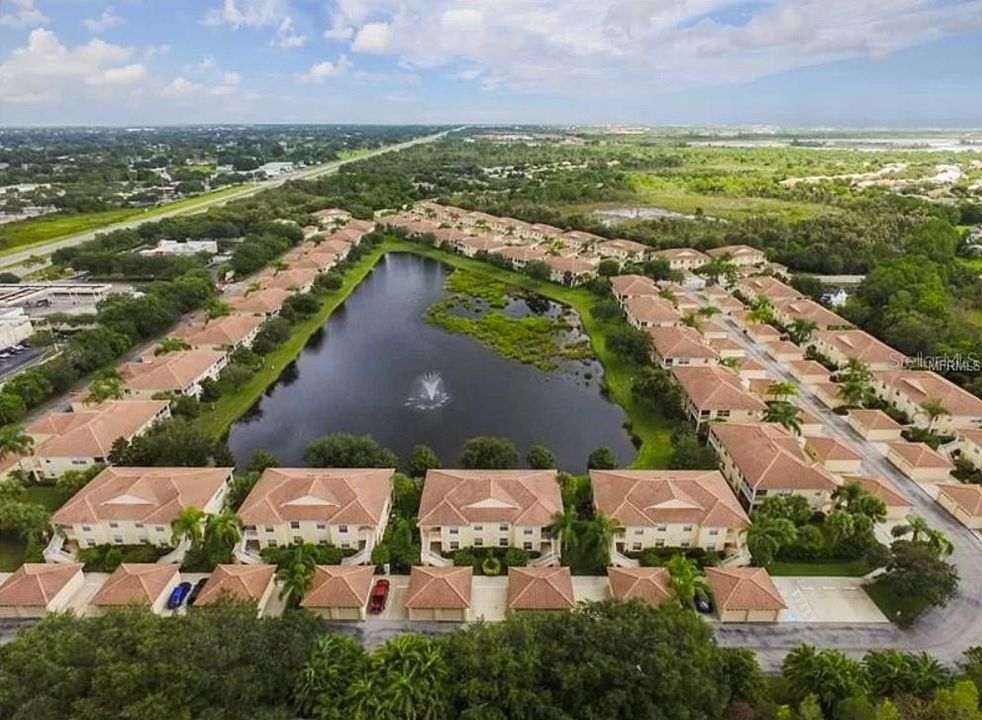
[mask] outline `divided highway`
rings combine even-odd
[[[404,142],[379,148],[349,159],[335,161],[306,168],[242,188],[238,191],[224,194],[211,200],[204,196],[201,202],[190,207],[182,207],[154,214],[151,218],[135,218],[38,245],[0,257],[0,271],[22,274],[38,269],[36,265],[29,268],[23,264],[30,258],[46,257],[59,249],[84,243],[94,238],[97,234],[135,227],[147,222],[155,222],[165,218],[199,213],[213,207],[254,195],[262,191],[279,186],[294,180],[308,180],[337,172],[341,166],[390,152],[398,151],[420,144],[434,142],[460,127],[417,138]]]

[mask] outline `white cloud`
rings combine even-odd
[[[0,14],[0,25],[12,27],[25,27],[42,24],[49,19],[40,10],[35,7],[37,1],[33,0],[8,0],[9,4],[6,8],[12,8],[14,12]]]
[[[163,45],[151,46],[146,49],[143,54],[145,59],[149,60],[158,57],[168,56],[172,48],[167,44],[161,44]]]
[[[185,100],[232,95],[237,92],[241,83],[241,76],[234,72],[224,72],[220,82],[211,84],[191,80],[183,76],[178,76],[162,89],[161,94],[165,97],[180,100]]]
[[[288,16],[283,19],[278,28],[276,38],[271,44],[284,49],[292,49],[304,45],[307,40],[306,36],[296,31],[293,25],[293,19]]]
[[[288,8],[285,0],[224,0],[222,8],[209,11],[205,18],[205,23],[211,25],[228,25],[234,28],[244,27],[263,27],[277,25],[288,15]]]
[[[83,21],[84,26],[92,33],[101,33],[108,29],[116,26],[122,23],[122,18],[115,14],[111,6],[105,9],[99,18],[88,18]]]
[[[66,48],[52,31],[36,29],[29,34],[27,46],[16,49],[0,67],[0,99],[11,102],[28,103],[56,100],[64,94],[84,92],[83,87],[115,86],[130,85],[146,76],[146,67],[139,63],[128,63],[133,54],[133,49],[110,44],[96,38],[74,48]]]
[[[296,76],[296,82],[303,84],[319,83],[329,78],[337,77],[346,73],[351,69],[351,63],[345,55],[341,55],[336,62],[326,61],[312,65],[307,72]]]
[[[392,37],[392,30],[389,24],[381,22],[373,22],[364,24],[355,36],[351,46],[353,51],[368,53],[386,53],[390,48]]]
[[[488,88],[506,87],[533,92],[579,96],[616,93],[646,95],[656,92],[741,82],[797,68],[853,58],[877,58],[950,35],[982,29],[982,0],[943,3],[934,0],[775,0],[753,4],[740,0],[528,0],[513,3],[496,0],[335,0],[325,38],[350,41],[351,51],[392,55],[404,68],[463,67],[456,77],[478,81]]]

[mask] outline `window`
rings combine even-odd
[[[767,490],[765,489],[759,489],[755,491],[757,497],[765,497],[767,494]]]
[[[96,542],[95,540],[90,538],[91,539],[87,539],[86,543],[88,547],[94,547],[96,546]]]
[[[293,536],[293,542],[296,544],[302,544],[303,542],[303,537],[301,536]]]
[[[271,547],[277,547],[278,544],[276,539],[269,539],[268,542],[268,546]]]
[[[265,526],[265,528],[264,528],[266,533],[272,533],[274,532],[274,528],[271,526]]]
[[[459,530],[457,526],[452,526],[448,528],[448,533],[451,535],[458,535],[459,531]]]
[[[243,529],[245,533],[255,533],[256,531],[256,527],[252,525],[245,525]]]
[[[662,539],[657,539],[655,542],[655,547],[664,547],[665,543],[666,542]]]
[[[507,547],[509,543],[507,538],[500,538],[499,541],[499,546],[503,547]]]
[[[530,527],[526,528],[524,528],[523,533],[525,535],[532,535],[534,530]]]
[[[636,528],[632,531],[634,535],[643,535],[643,528]]]
[[[317,523],[316,525],[316,529],[319,530],[326,530],[326,524],[322,523]]]
[[[327,539],[325,538],[321,538],[318,540],[318,544],[321,545],[327,545]]]
[[[641,542],[634,542],[632,545],[632,550],[636,551],[640,551],[642,547],[642,546]]]
[[[691,532],[694,526],[690,525],[684,525],[682,529],[683,529],[683,532]]]
[[[720,530],[716,529],[712,529],[707,532],[711,536],[718,536]]]
[[[459,545],[459,541],[451,541],[450,544],[450,550],[454,550],[458,549]]]
[[[119,526],[118,522],[113,522],[112,520],[109,524],[109,527],[114,529],[119,527]]]
[[[291,521],[290,524],[290,528],[293,529],[299,529],[300,525],[299,521]]]
[[[667,530],[667,525],[659,525],[655,528],[657,532],[666,532]]]
[[[684,548],[688,548],[690,545],[689,541],[684,541],[681,543],[681,547]]]
[[[523,548],[528,551],[532,550],[533,544],[533,543],[529,541],[525,541],[523,544]]]
[[[158,525],[156,527],[155,525],[155,530],[160,533],[166,532],[166,530],[164,526]]]
[[[483,538],[479,537],[475,537],[477,538],[474,538],[474,546],[479,547],[483,546]]]
[[[730,410],[721,410],[717,412],[717,417],[722,418],[728,418],[730,415]]]
[[[123,540],[122,536],[117,535],[113,535],[113,540],[114,544],[123,544]]]
[[[482,525],[477,524],[473,526],[473,530],[476,532],[482,532],[483,530],[483,525]]]
[[[91,532],[92,528],[88,525],[82,525],[82,527],[81,528],[83,532]]]
[[[509,528],[508,524],[506,523],[503,523],[499,524],[499,530],[503,532],[507,532]]]
[[[341,533],[347,533],[348,531],[348,526],[346,525],[339,525],[338,528],[338,532]]]
[[[134,524],[136,528],[143,528],[144,526],[145,525],[141,522],[137,522]]]

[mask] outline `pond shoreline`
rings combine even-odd
[[[590,308],[596,299],[589,291],[536,280],[515,272],[505,270],[440,250],[388,237],[345,273],[342,288],[326,298],[320,311],[296,327],[290,339],[268,356],[266,366],[238,391],[222,398],[212,408],[206,408],[198,420],[200,426],[215,437],[227,436],[231,426],[251,409],[277,381],[288,365],[296,360],[310,339],[344,303],[357,286],[369,276],[383,257],[390,253],[407,253],[434,260],[456,269],[462,269],[528,291],[537,293],[550,300],[568,306],[579,315],[583,331],[590,340],[594,355],[603,367],[607,396],[622,408],[628,419],[625,425],[635,440],[637,455],[632,466],[644,468],[665,467],[671,453],[670,434],[677,424],[634,402],[631,396],[631,380],[639,366],[616,356],[606,348],[604,324],[593,317]]]

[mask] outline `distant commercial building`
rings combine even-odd
[[[181,241],[162,239],[152,248],[147,248],[139,251],[140,256],[193,255],[200,253],[218,254],[218,243],[214,240],[193,240]]]
[[[112,291],[111,284],[87,283],[56,283],[40,282],[38,283],[0,283],[0,308],[27,308],[54,305],[93,305],[106,298]]]
[[[30,337],[33,333],[33,328],[30,320],[21,308],[13,308],[0,311],[0,351],[18,344]]]

